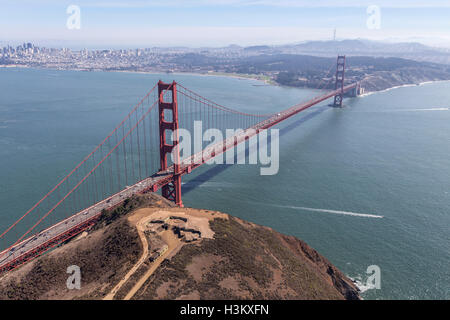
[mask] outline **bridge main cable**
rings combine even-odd
[[[154,91],[158,87],[155,85],[125,117],[105,139],[100,144],[95,147],[93,151],[86,156],[81,162],[41,199],[23,215],[0,235],[0,239],[4,238],[7,233],[9,232],[43,202],[47,198],[75,173],[88,160],[116,133],[118,129],[124,125],[127,120],[131,118],[132,115]],[[135,128],[137,124],[127,134],[110,152],[107,156],[103,158],[101,162],[93,169],[62,199],[48,212],[32,227],[23,235],[4,251],[5,253],[18,243],[36,227],[57,207],[90,175],[117,147]],[[156,104],[156,100],[146,114],[147,115]],[[0,257],[2,257],[1,252]]]

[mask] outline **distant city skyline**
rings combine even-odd
[[[336,28],[338,39],[354,39],[358,38],[383,41],[408,42],[420,42],[431,46],[450,47],[450,2],[434,0],[425,2],[416,0],[404,1],[377,1],[345,0],[338,3],[330,0],[307,1],[303,0],[227,0],[176,0],[169,3],[161,0],[147,1],[140,0],[128,1],[48,0],[36,1],[26,0],[20,1],[4,0],[0,6],[0,45],[16,45],[22,42],[32,42],[39,46],[98,49],[108,48],[171,47],[177,46],[196,47],[222,47],[234,44],[243,46],[291,44],[311,40],[332,40]],[[71,4],[80,7],[80,29],[67,29],[67,21],[71,14],[66,11]],[[369,10],[369,6],[377,6],[379,13],[379,25],[371,28],[368,21],[377,12]]]

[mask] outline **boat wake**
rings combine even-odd
[[[450,109],[450,108],[446,107],[438,107],[436,108],[432,108],[414,109],[406,109],[392,110],[395,111],[403,111],[407,112],[422,111],[449,111]]]
[[[304,207],[293,206],[273,205],[275,207],[286,208],[305,211],[324,213],[352,216],[370,218],[384,218],[384,216],[372,214],[360,213],[345,211],[337,210],[323,209]]]
[[[411,112],[419,112],[438,111],[450,111],[450,107],[436,107],[434,108],[425,108],[405,109],[395,109],[379,110],[361,111],[357,111],[360,112],[381,113],[392,113]]]

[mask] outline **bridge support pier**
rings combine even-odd
[[[162,196],[167,199],[173,201],[178,206],[183,207],[181,196],[181,179],[179,146],[179,142],[178,127],[179,129],[178,116],[177,89],[175,80],[171,83],[165,83],[159,80],[158,85],[159,122],[160,140],[160,159],[161,171],[169,169],[167,155],[173,153],[173,168],[174,172],[172,181],[162,187]],[[172,131],[172,141],[168,141],[167,137],[168,131]],[[169,98],[170,100],[166,101],[165,99]],[[170,95],[166,94],[170,91]]]
[[[346,58],[344,54],[344,56],[338,55],[337,62],[336,75],[335,90],[341,89],[341,92],[334,97],[334,102],[333,106],[336,107],[342,107],[343,94],[344,86],[344,82],[345,64]]]

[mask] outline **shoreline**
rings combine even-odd
[[[145,74],[156,75],[160,74],[171,75],[169,74],[177,75],[200,76],[210,77],[212,76],[219,77],[232,78],[242,80],[246,80],[262,82],[265,85],[281,86],[279,84],[270,79],[261,79],[261,76],[254,74],[240,74],[234,73],[212,72],[205,73],[187,72],[174,72],[168,73],[164,71],[143,71],[121,70],[114,70],[96,69],[92,70],[82,69],[73,69],[69,68],[65,69],[42,67],[31,66],[25,65],[0,65],[0,69],[4,68],[7,69],[17,68],[24,69],[50,70],[57,71],[67,71],[90,72],[116,72],[120,73],[141,74]]]
[[[63,69],[53,68],[39,67],[23,65],[0,65],[0,69],[11,69],[15,68],[26,69],[47,70],[60,71],[66,71],[89,72],[108,72],[127,73],[131,74],[168,75],[172,74],[175,75],[201,76],[208,77],[216,77],[231,78],[240,80],[257,81],[263,83],[257,86],[282,86],[272,80],[266,79],[261,79],[260,76],[251,74],[222,73],[217,73],[213,72],[209,73],[182,72],[175,72],[169,73],[162,71],[143,71],[121,70],[111,70],[97,69],[93,70],[79,69]]]
[[[444,82],[450,82],[450,80],[430,80],[432,81],[427,81],[421,82],[417,84],[407,84],[399,85],[388,88],[381,90],[376,91],[372,91],[359,95],[359,97],[363,97],[372,95],[376,93],[388,92],[389,91],[400,88],[411,87],[420,86],[424,85],[429,84]]]
[[[162,74],[171,75],[169,74],[178,75],[198,76],[211,77],[218,77],[231,78],[240,80],[257,81],[264,84],[257,86],[283,86],[270,79],[261,79],[262,76],[250,74],[243,74],[219,72],[198,73],[194,72],[175,72],[169,73],[162,71],[143,71],[121,70],[111,70],[97,69],[93,70],[79,69],[63,69],[40,67],[36,67],[24,65],[0,65],[0,69],[4,68],[9,69],[14,68],[52,70],[57,71],[68,71],[91,72],[111,72],[137,74],[148,74],[153,75]],[[424,81],[417,84],[409,83],[395,86],[380,90],[367,92],[360,95],[357,97],[364,97],[372,95],[376,93],[388,92],[388,91],[400,88],[418,86],[435,83],[444,82],[450,82],[450,78],[449,80],[436,80]],[[284,86],[284,87],[300,89],[314,89],[316,88],[304,87]]]
[[[151,74],[155,75],[158,74],[162,74],[171,75],[169,74],[178,75],[198,76],[211,77],[219,77],[232,78],[240,80],[246,80],[262,82],[266,85],[272,85],[277,86],[278,84],[272,81],[259,78],[258,75],[243,74],[229,73],[220,73],[210,72],[206,73],[184,72],[177,72],[167,73],[163,71],[157,72],[159,71],[140,71],[118,70],[100,70],[98,71],[109,72],[133,73],[142,74]]]

